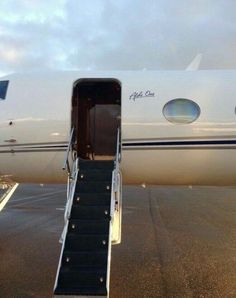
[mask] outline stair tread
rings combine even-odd
[[[89,169],[83,168],[84,169],[79,169],[79,173],[93,173],[106,174],[110,173],[111,174],[113,170],[107,169],[101,169],[103,168],[99,169],[101,168],[95,169],[97,168],[93,169]]]
[[[65,285],[68,287],[73,286],[77,286],[83,283],[83,287],[100,287],[105,285],[106,284],[107,272],[106,270],[95,270],[89,269],[83,270],[76,268],[61,267],[60,272],[59,281],[62,286]]]
[[[106,255],[108,254],[102,251],[93,252],[89,251],[83,251],[77,252],[68,250],[64,250],[64,252],[65,254],[76,255],[74,256],[79,255],[87,255],[85,254],[90,255]]]
[[[79,171],[78,176],[78,181],[110,181],[112,177],[112,170],[94,169],[83,169]]]
[[[95,252],[97,251],[90,252],[84,251],[80,252],[76,252],[67,250],[63,252],[62,262],[62,266],[64,267],[77,268],[80,270],[92,268],[95,270],[102,270],[106,269],[107,263],[107,258],[108,254],[106,251],[102,252]]]
[[[106,286],[96,287],[92,288],[94,287],[74,287],[70,286],[70,288],[62,287],[60,286],[59,288],[58,286],[54,292],[55,295],[77,295],[87,295],[85,296],[94,295],[98,297],[107,297],[107,291]]]
[[[110,198],[110,194],[106,192],[95,193],[95,192],[80,193],[79,191],[75,191],[75,192],[74,196],[78,194],[80,194],[82,196],[86,197],[91,196],[96,198],[97,197],[99,198],[103,196],[109,196]]]
[[[76,234],[69,232],[66,237],[65,244],[65,248],[66,250],[75,251],[106,251],[108,248],[108,242],[109,234],[78,234],[80,235]]]
[[[107,169],[111,170],[114,169],[114,161],[106,161],[84,160],[80,160],[79,163],[79,168],[80,170],[85,169]]]
[[[89,219],[94,220],[92,219],[109,218],[110,216],[110,206],[102,206],[104,205],[98,206],[93,206],[85,205],[87,206],[74,205],[71,210],[71,214],[70,218],[72,219],[75,218],[81,218]]]
[[[109,205],[111,204],[110,199],[111,201],[111,194],[108,192],[95,193],[87,192],[86,193],[82,192],[75,192],[74,198],[73,201],[73,206],[77,206],[78,205],[83,206],[92,205],[96,206],[105,205]]]
[[[100,163],[104,164],[106,163],[110,164],[112,163],[113,165],[114,161],[112,160],[92,160],[84,159],[80,158],[79,161],[80,164],[85,163]]]
[[[105,276],[107,272],[106,269],[102,269],[98,267],[99,268],[87,268],[73,267],[62,266],[60,271],[63,273],[75,273],[92,274],[105,274]]]
[[[87,234],[79,235],[71,233],[67,235],[71,238],[74,238],[75,240],[79,240],[79,238],[95,238],[95,237],[100,239],[101,238],[106,238],[110,235],[106,234]]]
[[[106,180],[102,181],[79,181],[77,182],[77,186],[80,185],[84,184],[88,184],[89,186],[89,184],[94,185],[92,184],[105,185],[107,182],[107,184],[111,184],[111,180]]]
[[[86,225],[84,224],[93,225],[109,225],[110,220],[108,218],[100,219],[84,219],[78,218],[80,219],[70,219],[68,224],[73,223],[77,225]],[[95,232],[94,234],[96,234]]]
[[[84,209],[86,210],[97,209],[110,208],[110,205],[106,204],[102,205],[80,205],[79,204],[71,206],[77,209]]]
[[[79,181],[76,185],[76,187],[75,192],[88,193],[111,193],[111,181]]]
[[[74,218],[70,219],[68,227],[68,233],[80,234],[87,235],[85,234],[92,235],[107,235],[109,232],[110,218],[98,219],[89,220],[85,219],[72,219]]]

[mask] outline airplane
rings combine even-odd
[[[65,226],[61,237],[62,247],[54,290],[55,297],[71,296],[76,297],[109,297],[111,245],[121,243],[122,203],[122,185],[129,184],[185,185],[236,185],[236,107],[235,96],[236,70],[206,70],[192,71],[195,65],[190,65],[187,71],[132,71],[98,72],[69,71],[65,72],[40,72],[8,75],[0,79],[0,175],[18,183],[67,183],[67,202],[65,210]],[[192,64],[198,64],[199,58]]]

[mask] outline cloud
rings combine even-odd
[[[204,53],[201,68],[236,68],[236,2],[232,0],[225,1],[219,0],[204,0],[192,1],[182,0],[176,1],[152,0],[95,0],[91,1],[71,0],[53,0],[49,1],[35,0],[23,0],[19,1],[3,0],[0,3],[0,73],[29,70],[44,69],[85,69],[106,70],[117,69],[121,70],[154,69],[184,69],[198,53]]]

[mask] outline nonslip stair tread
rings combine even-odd
[[[98,268],[92,269],[94,268],[88,268],[82,269],[77,267],[73,267],[71,268],[62,266],[60,272],[63,274],[69,274],[74,278],[86,279],[88,276],[93,277],[96,281],[96,282],[100,280],[98,279],[97,278],[97,277],[101,277],[106,278],[106,270],[103,270]]]
[[[64,253],[66,255],[70,255],[71,257],[75,257],[79,256],[84,257],[93,257],[93,258],[102,256],[104,257],[108,254],[105,252],[100,252],[102,251],[94,252],[86,252],[88,251],[82,252],[74,252],[65,250]]]
[[[109,170],[113,170],[114,168],[114,161],[104,161],[86,160],[80,160],[79,163],[79,170],[90,169],[98,169]]]
[[[106,277],[106,268],[95,267],[93,268],[82,268],[78,266],[70,267],[66,266],[62,266],[60,272],[63,274],[69,274],[75,278],[77,277],[81,279],[83,279],[89,276],[95,279],[97,283],[98,280],[97,277],[102,277],[104,280]]]
[[[96,281],[97,282],[98,280],[100,285],[100,280],[96,278],[98,277],[101,278],[102,276],[103,280],[106,278],[106,268],[86,268],[74,267],[62,266],[60,270],[61,273],[67,275],[65,274],[69,274],[75,278],[77,277],[81,279],[85,279],[89,276],[95,279]]]
[[[107,239],[109,235],[107,234],[82,234],[82,235],[74,233],[68,233],[67,235],[66,242],[70,241],[79,242],[86,241],[90,241],[95,240],[93,241],[107,240]]]
[[[79,235],[72,233],[68,233],[66,237],[65,244],[65,248],[66,250],[77,251],[102,251],[107,250],[108,246],[108,235],[102,235],[104,234],[98,235],[99,234],[93,235]]]
[[[93,210],[98,210],[102,209],[101,210],[105,209],[110,208],[110,205],[105,204],[103,205],[85,205],[85,206],[77,204],[78,205],[74,204],[75,205],[71,206],[77,209],[79,209],[90,212]]]
[[[82,263],[75,265],[70,266],[69,264],[62,263],[61,269],[67,268],[71,269],[75,269],[77,273],[81,272],[81,270],[90,269],[95,269],[99,270],[106,269],[107,263],[107,262],[100,263],[96,260],[92,261],[97,263],[96,264],[92,264],[91,262],[86,264]]]
[[[79,287],[77,286],[68,288],[59,286],[61,287],[57,287],[54,292],[55,295],[64,295],[68,296],[71,295],[78,296],[82,295],[87,296],[95,296],[99,298],[100,297],[107,297],[107,291],[106,286],[96,287]]]
[[[78,174],[78,181],[110,181],[112,177],[112,172],[111,170],[93,169],[86,170],[84,169],[85,170],[80,170]]]
[[[70,219],[68,227],[68,233],[83,234],[91,234],[95,235],[99,234],[106,235],[109,233],[109,229],[110,219],[106,218],[102,219],[95,219],[91,220],[81,219]]]
[[[76,186],[76,192],[98,193],[110,193],[111,191],[111,181],[79,181]]]
[[[64,285],[68,286],[66,287],[74,286],[78,286],[83,285],[83,287],[87,286],[94,287],[100,287],[106,284],[106,274],[107,274],[106,270],[91,270],[93,269],[87,270],[83,270],[76,268],[61,267],[60,272],[59,281],[62,287]]]
[[[89,219],[93,220],[94,219],[98,219],[109,218],[110,216],[110,206],[82,206],[76,205],[78,206],[73,206],[71,210],[71,219]]]
[[[73,203],[74,206],[79,205],[108,205],[108,204],[110,205],[111,194],[107,192],[96,193],[92,192],[83,193],[79,192],[75,192]]]
[[[107,252],[77,252],[65,251],[63,255],[62,262],[62,267],[77,268],[77,269],[81,268],[81,270],[90,269],[92,268],[98,270],[106,270],[107,262]]]

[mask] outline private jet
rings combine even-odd
[[[186,71],[157,71],[85,72],[78,71],[11,74],[0,79],[0,177],[6,177],[15,183],[9,193],[9,198],[19,183],[67,183],[67,201],[65,209],[65,224],[61,238],[62,248],[55,280],[54,297],[109,297],[111,250],[112,244],[119,244],[121,240],[122,208],[122,184],[193,185],[236,185],[236,103],[235,98],[236,70],[206,70],[192,71],[191,67]]]

